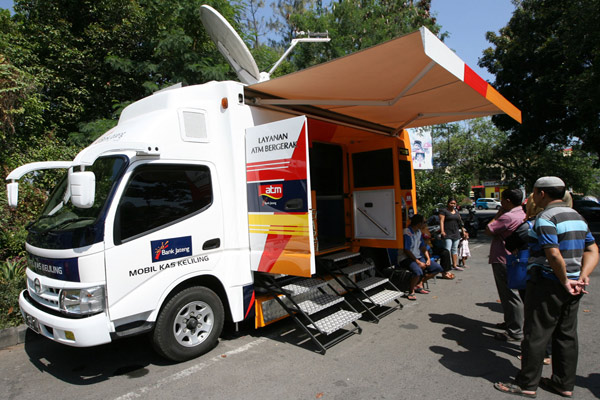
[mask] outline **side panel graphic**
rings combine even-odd
[[[306,117],[302,116],[246,129],[246,147],[248,210],[252,270],[257,271],[308,277],[315,273],[313,231],[310,190]]]

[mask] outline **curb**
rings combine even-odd
[[[19,325],[21,326],[7,328],[0,331],[0,350],[12,346],[26,342],[25,341],[26,333],[29,328],[25,325]]]

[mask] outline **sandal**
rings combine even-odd
[[[449,272],[447,272],[441,275],[440,279],[446,279],[451,280],[455,278],[455,275]]]
[[[416,301],[416,297],[415,294],[408,294],[407,293],[406,298],[411,301]]]
[[[525,393],[518,385],[510,383],[503,383],[499,382],[494,384],[494,388],[504,393],[516,395],[529,398],[536,398],[538,394],[534,393]]]
[[[565,398],[572,398],[573,395],[572,392],[564,391],[562,391],[558,388],[556,383],[549,378],[542,377],[540,380],[540,385],[543,389],[558,395]]]
[[[546,365],[551,365],[551,357],[545,357],[543,360],[543,364]],[[520,360],[522,360],[522,355],[520,354],[516,357]],[[544,379],[543,377],[542,379]]]
[[[416,288],[415,291],[415,293],[424,294],[428,294],[431,293],[427,290],[423,288]]]

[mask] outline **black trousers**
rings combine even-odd
[[[440,261],[439,263],[442,267],[444,272],[450,271],[451,267],[451,258],[450,253],[447,249],[440,247],[434,246],[433,249],[433,254],[435,255],[439,255],[440,257]]]
[[[576,371],[578,359],[577,314],[582,295],[572,296],[559,282],[541,277],[539,272],[535,272],[527,285],[526,291],[525,310],[524,339],[522,343],[522,361],[521,370],[517,376],[516,383],[524,390],[537,390],[541,376],[547,343],[552,340],[552,379],[558,388],[564,391],[572,391],[575,385]]]

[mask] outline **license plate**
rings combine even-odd
[[[26,313],[24,313],[24,319],[27,326],[35,332],[38,333],[40,332],[40,329],[38,320],[34,317]]]

